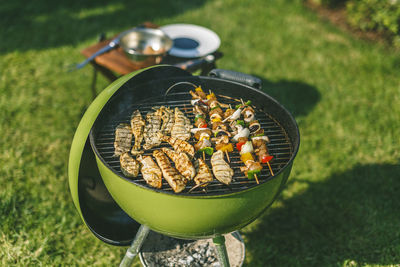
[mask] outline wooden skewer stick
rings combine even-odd
[[[272,170],[271,166],[269,162],[267,162],[267,164],[268,166],[272,176],[274,176],[274,174]]]
[[[230,158],[228,152],[229,151],[225,151],[226,156],[229,163],[230,163]]]
[[[257,183],[258,185],[259,183],[259,182],[258,178],[256,174],[254,174],[255,179]]]
[[[204,182],[199,184],[198,184],[194,186],[188,191],[189,193],[193,191],[195,189],[199,187],[202,187],[207,185],[211,182]]]
[[[205,152],[203,150],[202,154],[204,162],[205,160]]]
[[[240,98],[241,102],[243,105],[244,107],[245,104],[242,98],[241,99]]]
[[[233,100],[239,102],[240,102],[240,100],[235,98],[223,95],[218,95],[218,96],[228,99]]]

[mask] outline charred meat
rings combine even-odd
[[[145,124],[145,122],[141,115],[140,110],[135,110],[137,111],[134,111],[131,117],[131,126],[132,132],[135,138],[135,142],[132,148],[131,153],[132,155],[136,155],[144,152],[140,150],[142,141],[143,141],[144,136],[143,135],[143,131]]]
[[[177,138],[165,136],[161,134],[159,134],[160,139],[163,141],[167,142],[173,147],[175,151],[180,152],[184,152],[190,156],[192,158],[193,158],[195,153],[194,148],[191,144],[186,141]]]
[[[195,169],[187,154],[183,152],[177,152],[173,150],[164,147],[160,149],[175,163],[176,170],[177,169],[186,179],[191,180],[195,177],[196,173]]]
[[[153,155],[157,162],[162,172],[163,176],[171,187],[175,193],[178,193],[185,189],[187,181],[187,179],[183,176],[174,168],[172,166],[167,156],[160,150],[153,150]]]
[[[161,118],[163,122],[161,128],[161,133],[166,134],[170,134],[171,131],[175,121],[175,116],[173,110],[171,110],[168,106],[167,108],[163,106],[160,108]]]
[[[175,108],[175,121],[171,131],[171,136],[186,141],[190,139],[191,135],[190,130],[193,126],[191,125],[190,120],[186,117],[182,111],[177,108]]]
[[[157,188],[161,188],[162,186],[162,172],[158,166],[154,161],[151,156],[145,156],[139,155],[136,159],[140,162],[141,166],[140,170],[146,183],[153,187]]]
[[[127,177],[137,177],[139,172],[140,165],[138,161],[131,157],[127,151],[120,156],[120,165],[122,173]]]
[[[224,161],[224,156],[223,152],[219,150],[212,155],[211,160],[212,169],[213,173],[217,180],[227,185],[231,183],[234,172],[230,167],[229,164]]]
[[[116,127],[115,136],[114,146],[115,150],[114,152],[114,156],[119,156],[124,153],[129,151],[131,149],[132,135],[132,130],[130,125],[126,123],[121,123]]]
[[[194,180],[197,185],[202,184],[202,186],[206,186],[207,184],[205,183],[210,182],[213,180],[213,176],[209,168],[205,162],[202,158],[199,158],[195,163],[196,171],[197,173],[195,177],[194,176]]]
[[[160,131],[161,123],[161,118],[160,111],[158,110],[154,112],[149,112],[146,116],[146,125],[144,129],[144,137],[145,143],[143,146],[144,149],[147,150],[152,148],[161,144],[161,140],[158,136],[158,132]]]

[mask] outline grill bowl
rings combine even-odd
[[[270,206],[284,186],[289,176],[299,145],[300,138],[296,122],[287,110],[275,100],[266,94],[254,88],[235,82],[212,77],[192,76],[188,73],[171,66],[158,66],[149,68],[136,74],[130,74],[121,78],[104,90],[95,100],[88,109],[79,126],[71,148],[69,172],[71,193],[75,203],[83,219],[95,235],[105,242],[113,244],[126,244],[126,240],[134,237],[134,233],[128,233],[126,229],[133,229],[124,226],[128,219],[132,218],[139,223],[148,226],[151,230],[174,237],[186,239],[210,238],[220,234],[225,234],[241,228],[253,221]],[[181,81],[190,82],[201,86],[205,89],[210,89],[217,94],[227,95],[250,100],[277,121],[285,131],[291,147],[290,156],[284,165],[275,171],[275,176],[260,177],[260,185],[254,184],[243,189],[228,191],[217,194],[179,194],[153,189],[124,177],[106,161],[96,146],[96,138],[104,124],[115,114],[126,112],[127,104],[144,102],[155,95],[162,96],[167,88]],[[93,157],[101,178],[110,197],[125,214],[125,217],[113,215],[120,210],[106,214],[107,221],[113,221],[115,227],[104,227],[103,221],[90,220],[99,209],[84,209],[84,201],[85,193],[78,193],[79,182],[82,178],[76,166],[85,168],[84,163],[75,158],[80,152],[89,134]],[[188,87],[176,88],[177,91],[187,92]]]
[[[122,86],[118,93],[107,103],[91,131],[90,138],[91,144],[95,154],[98,167],[106,187],[120,207],[129,215],[140,223],[148,226],[153,230],[173,237],[195,239],[199,238],[212,237],[217,234],[225,234],[241,228],[257,218],[272,202],[289,176],[292,163],[289,157],[285,166],[279,169],[274,177],[260,176],[261,184],[251,183],[246,182],[246,186],[235,190],[226,189],[224,185],[220,185],[222,191],[215,194],[192,195],[188,193],[176,194],[170,191],[158,190],[148,187],[145,183],[135,182],[126,178],[104,158],[105,153],[100,153],[98,144],[104,141],[95,141],[100,134],[101,129],[111,124],[111,129],[125,117],[129,120],[129,115],[134,111],[132,104],[137,103],[155,105],[160,105],[162,97],[154,99],[154,96],[162,96],[167,88],[179,82],[190,82],[197,85],[201,84],[204,89],[212,88],[214,93],[252,100],[255,106],[267,109],[266,112],[283,117],[285,110],[280,110],[281,114],[278,115],[278,108],[284,108],[271,98],[260,91],[242,84],[210,77],[175,77],[171,78],[152,79],[140,84]],[[178,102],[178,97],[185,93],[190,96],[187,91],[192,88],[184,84],[174,89],[173,102],[166,99],[165,104]],[[243,174],[235,172],[235,178]],[[287,114],[286,121],[291,117]],[[186,100],[190,104],[190,97]],[[125,112],[128,116],[122,116]],[[295,149],[292,145],[291,150]]]

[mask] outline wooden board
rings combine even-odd
[[[124,53],[123,49],[119,47],[117,48],[98,56],[94,59],[95,63],[119,74],[124,75],[132,72],[149,66],[155,64],[151,62],[137,63],[130,60]],[[81,54],[88,58],[100,49],[107,45],[111,40],[117,36],[117,35],[109,39],[98,43],[97,43],[82,50]],[[148,22],[141,25],[150,28],[157,28],[158,26]]]

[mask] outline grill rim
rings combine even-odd
[[[262,96],[267,98],[277,106],[281,112],[282,110],[288,118],[288,125],[294,126],[293,141],[287,133],[288,129],[283,126],[281,122],[271,115],[267,113],[267,115],[279,125],[287,134],[293,147],[293,152],[290,158],[285,165],[277,172],[274,175],[260,181],[260,183],[252,185],[247,188],[232,192],[228,191],[220,193],[193,194],[185,192],[186,193],[176,193],[172,191],[166,191],[162,189],[153,188],[144,184],[138,183],[122,175],[109,164],[101,155],[96,145],[94,130],[98,123],[98,120],[104,116],[105,109],[117,96],[123,92],[123,88],[127,83],[122,84],[118,89],[107,101],[99,113],[89,132],[90,146],[95,154],[96,160],[101,162],[105,166],[114,174],[123,179],[129,183],[152,192],[164,194],[171,196],[193,199],[218,198],[236,195],[251,191],[274,179],[284,173],[287,169],[292,167],[295,158],[298,152],[300,145],[300,132],[296,121],[293,116],[283,105],[263,91],[242,83],[234,81],[215,77],[201,76],[184,76],[180,77],[173,77],[173,81],[197,79],[202,85],[207,83],[207,80],[212,80],[230,83],[241,87],[245,87],[250,96],[250,92],[257,94],[261,94]],[[138,87],[151,82],[147,81],[136,85]],[[169,79],[161,79],[165,81]],[[256,107],[260,109],[264,107]]]

